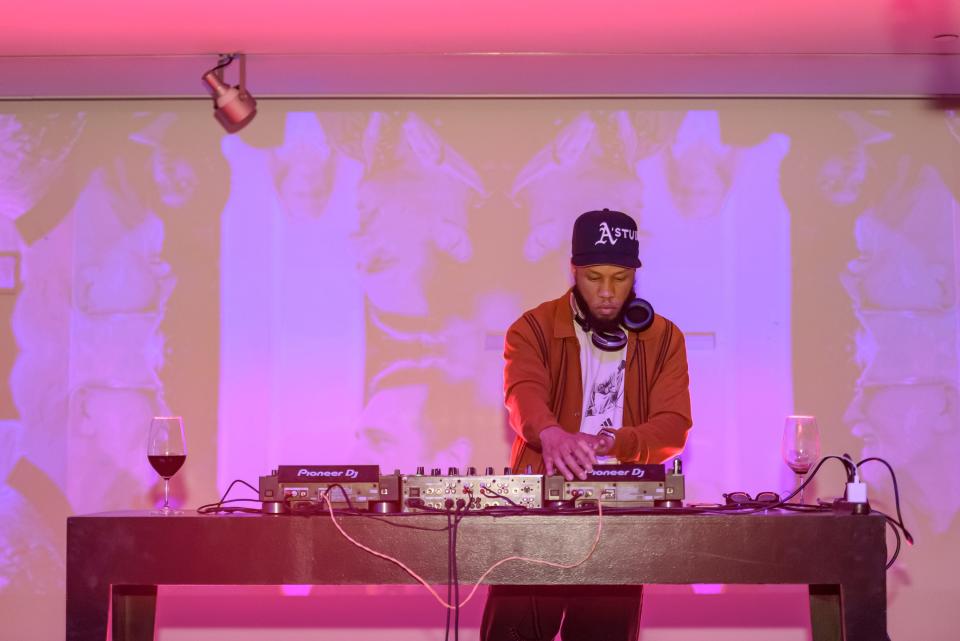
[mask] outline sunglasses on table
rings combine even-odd
[[[727,505],[752,505],[775,504],[781,502],[781,498],[778,493],[770,491],[765,491],[758,493],[754,498],[747,492],[738,491],[724,494],[723,495]]]

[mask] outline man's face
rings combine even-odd
[[[596,317],[603,320],[612,320],[616,318],[633,288],[636,269],[622,267],[614,265],[596,265],[584,267],[573,267],[574,280],[577,288],[586,301],[591,312]]]

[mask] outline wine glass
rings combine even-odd
[[[808,473],[811,467],[820,458],[820,437],[817,422],[815,416],[791,415],[786,417],[782,441],[782,455],[785,462],[797,476],[798,485],[802,485],[804,476]],[[804,490],[800,489],[799,501],[802,505],[804,501]]]
[[[187,452],[184,434],[182,417],[176,416],[158,416],[151,419],[148,441],[147,456],[150,463],[164,481],[164,503],[162,508],[154,513],[165,515],[180,514],[169,506],[169,480],[181,467],[185,461]]]

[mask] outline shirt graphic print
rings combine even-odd
[[[601,427],[608,427],[613,426],[612,415],[617,409],[623,409],[623,382],[625,366],[625,361],[621,360],[617,371],[602,379],[595,381],[592,389],[588,390],[586,408],[584,414],[585,418],[597,416],[605,417]]]
[[[614,429],[622,428],[624,400],[624,382],[626,363],[626,347],[614,352],[599,349],[592,343],[591,336],[574,323],[574,328],[580,347],[581,378],[583,395],[580,432],[597,435],[604,426]],[[602,457],[601,463],[617,463],[614,457]]]

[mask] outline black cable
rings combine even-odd
[[[469,510],[469,503],[459,498],[456,503],[456,514],[455,512],[452,533],[452,563],[454,594],[454,635],[455,641],[459,641],[459,626],[460,604],[459,577],[457,551],[458,530],[460,521],[464,518]]]
[[[324,493],[329,500],[329,492],[334,488],[339,489],[348,506],[348,510],[334,508],[334,515],[347,515],[358,516],[382,522],[395,527],[425,531],[432,531],[441,532],[449,530],[449,526],[438,528],[397,523],[389,520],[383,516],[363,511],[354,507],[342,484],[335,483],[329,485]],[[315,509],[312,505],[311,507],[299,510],[301,514],[327,514],[329,510],[322,505],[317,505]],[[397,513],[390,516],[416,516],[416,514],[406,513]]]
[[[447,580],[447,603],[450,604],[453,590],[453,568],[454,564],[453,537],[454,524],[452,512],[448,509],[445,510],[447,519],[447,555],[448,553],[447,564],[448,573]],[[451,625],[451,608],[446,608],[445,627],[445,641],[449,641]]]
[[[882,515],[885,519],[886,524],[890,526],[896,537],[896,546],[894,552],[885,567],[886,571],[890,569],[900,554],[901,548],[901,538],[899,525],[895,519],[884,513],[877,510],[872,510],[876,513]]]
[[[339,489],[344,499],[348,506],[348,510],[356,511],[356,508],[354,507],[352,502],[344,487],[340,483],[329,484],[323,495],[327,496],[328,502],[330,499],[329,495],[331,490],[335,488]]]
[[[367,512],[359,509],[353,508],[348,496],[344,495],[350,508],[346,510],[339,508],[333,508],[334,515],[346,515],[357,516],[382,522],[395,527],[425,531],[443,532],[448,530],[447,526],[438,528],[404,524],[389,520],[389,517],[415,517],[420,515],[416,513],[406,513],[400,512],[387,515]],[[309,507],[309,513],[305,509],[303,513],[328,514],[329,509],[321,505],[317,505]],[[343,488],[338,484],[332,484],[328,489],[336,486],[342,490]],[[429,510],[441,513],[445,510],[437,510],[433,508]]]
[[[428,531],[441,532],[448,531],[449,527],[443,527],[437,528],[422,526],[403,524],[388,520],[386,517],[374,514],[359,512],[355,515],[385,523],[395,527],[411,529],[423,531]],[[419,516],[416,514],[406,513],[408,514],[396,514],[391,516]]]
[[[453,635],[454,641],[460,641],[460,569],[457,560],[457,536],[460,530],[460,523],[470,510],[472,500],[457,499],[456,506],[456,510],[453,517],[453,530],[451,531],[452,549],[450,558],[453,571]]]
[[[503,499],[511,506],[520,509],[526,509],[526,507],[516,503],[508,497],[493,490],[488,487],[483,487],[480,489],[480,493],[488,497],[492,496]]]
[[[901,511],[900,496],[896,475],[891,465],[883,459],[878,457],[869,457],[856,463],[856,468],[859,469],[864,463],[868,462],[877,461],[885,465],[891,476],[893,485],[897,518],[896,522],[903,532],[904,536],[909,544],[914,545],[914,540],[904,524]]]
[[[847,483],[853,483],[857,475],[857,466],[854,462],[853,457],[848,453],[844,452],[841,457],[843,459],[847,462],[845,466],[847,470]]]
[[[780,508],[788,504],[788,502],[802,491],[813,480],[820,469],[828,460],[836,460],[841,462],[844,466],[848,479],[852,480],[851,468],[855,468],[855,464],[850,459],[832,455],[828,455],[820,459],[812,471],[808,473],[807,478],[791,493],[776,503],[764,504],[763,507],[754,508],[749,511],[739,512],[742,514],[751,514],[772,509]]]
[[[197,513],[202,514],[210,514],[219,512],[224,504],[229,502],[244,501],[254,501],[259,502],[259,498],[255,499],[234,499],[227,502],[227,497],[235,485],[239,483],[249,488],[259,495],[258,489],[242,479],[235,479],[229,485],[219,500],[219,501],[201,506],[196,509]],[[260,512],[260,510],[255,511]]]
[[[209,73],[217,71],[226,67],[233,62],[236,57],[234,54],[229,54],[221,57],[216,66],[206,72]]]
[[[201,506],[196,509],[197,513],[205,515],[220,513],[228,514],[237,512],[262,514],[262,508],[232,507],[224,507],[227,503],[248,502],[260,503],[259,499],[253,499],[239,498],[237,499],[231,499]]]

